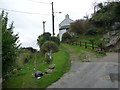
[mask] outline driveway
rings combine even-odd
[[[72,61],[72,65],[69,72],[68,72],[61,77],[61,79],[60,79],[56,82],[49,86],[48,88],[118,88],[118,53],[107,53],[107,56],[106,56],[102,58],[95,58],[95,57],[91,59],[88,59],[92,62],[81,62],[73,59],[75,58],[71,55],[73,55],[71,52],[70,54]]]

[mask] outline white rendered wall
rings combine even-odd
[[[66,29],[62,29],[64,30],[59,30],[59,33],[60,41],[62,41],[62,36],[66,31]]]

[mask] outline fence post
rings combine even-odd
[[[87,48],[87,42],[85,42],[85,48]]]
[[[103,44],[101,42],[101,52],[103,49]]]
[[[92,49],[94,49],[94,42],[92,42]]]

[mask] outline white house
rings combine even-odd
[[[74,22],[71,18],[70,20],[68,13],[65,17],[65,18],[59,25],[59,33],[60,41],[62,41],[62,35],[66,32],[68,31],[70,24],[70,23]]]

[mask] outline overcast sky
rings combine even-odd
[[[93,6],[94,1],[100,2],[107,1],[105,0],[0,0],[0,8],[4,8],[5,9],[21,11],[25,12],[36,13],[41,13],[39,14],[29,14],[16,12],[6,11],[10,14],[8,14],[9,20],[9,25],[13,20],[14,22],[14,33],[19,33],[19,39],[22,44],[21,46],[26,47],[33,47],[38,49],[38,46],[36,45],[37,41],[37,37],[43,33],[43,26],[42,22],[45,21],[46,21],[45,28],[46,32],[48,32],[52,33],[52,19],[51,12],[52,12],[51,8],[51,4],[48,3],[54,2],[54,11],[57,12],[62,12],[61,14],[57,13],[55,13],[55,34],[57,35],[59,32],[59,26],[58,26],[62,21],[65,17],[66,14],[69,14],[71,19],[75,20],[80,19],[81,19],[87,14],[91,15],[89,14],[93,13]],[[38,2],[46,2],[44,3],[36,3]],[[34,1],[36,2],[33,2]],[[46,4],[47,3],[49,4]]]

